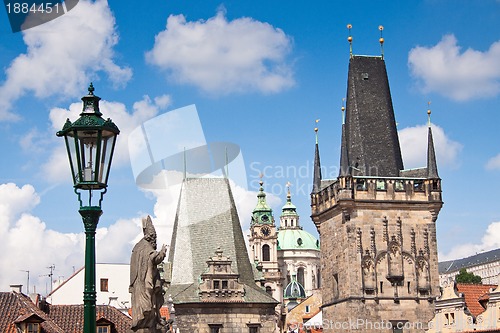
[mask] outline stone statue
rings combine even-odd
[[[139,333],[157,333],[165,331],[165,320],[160,317],[160,309],[164,303],[162,283],[157,265],[163,261],[166,255],[166,245],[163,245],[160,251],[156,251],[157,245],[156,241],[157,237],[156,232],[149,215],[142,220],[144,237],[136,244],[132,251],[130,269],[130,281],[129,292],[131,293],[132,321],[132,331]]]

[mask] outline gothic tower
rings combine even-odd
[[[251,253],[251,257],[255,261],[262,265],[262,270],[265,281],[266,291],[277,300],[281,303],[283,290],[282,281],[283,278],[280,272],[278,264],[278,246],[277,241],[278,237],[272,210],[266,202],[266,195],[263,188],[263,182],[260,180],[260,188],[257,197],[257,204],[252,213],[249,240],[249,245]]]
[[[434,314],[434,300],[439,293],[438,261],[435,223],[442,204],[441,181],[438,175],[431,127],[428,131],[428,150],[427,167],[404,171],[384,57],[351,55],[348,73],[347,101],[342,129],[339,177],[332,180],[321,179],[318,143],[316,143],[313,188],[311,195],[312,218],[320,234],[322,253],[321,262],[324,332],[422,332]]]

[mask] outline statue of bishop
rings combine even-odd
[[[156,251],[157,245],[157,235],[150,216],[148,216],[142,220],[144,237],[135,245],[132,251],[130,267],[130,281],[129,292],[131,293],[132,321],[131,331],[139,333],[159,333],[165,331],[165,321],[160,314],[160,309],[164,303],[162,281],[158,268],[158,265],[163,262],[166,255],[166,245],[163,245],[160,251]]]

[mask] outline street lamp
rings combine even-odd
[[[72,123],[68,118],[61,131],[56,132],[57,137],[64,137],[68,155],[75,192],[77,194],[80,205],[79,213],[82,217],[86,235],[85,252],[85,282],[83,299],[84,303],[84,333],[96,333],[96,295],[95,286],[96,282],[95,271],[95,234],[100,215],[102,214],[101,203],[106,190],[111,163],[117,136],[120,132],[118,128],[109,118],[106,120],[102,118],[102,114],[99,109],[99,97],[94,95],[94,88],[91,82],[88,90],[88,94],[82,98],[83,104],[83,110],[78,119]],[[100,194],[97,205],[93,201],[93,194],[96,190]],[[82,198],[82,194],[88,196],[88,202],[85,197],[86,206]]]

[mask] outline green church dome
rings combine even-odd
[[[301,229],[280,229],[278,232],[278,250],[320,250],[319,242],[313,235],[308,232]]]
[[[287,285],[284,291],[284,295],[283,295],[285,299],[291,299],[306,298],[306,293],[304,288],[300,283],[296,281],[295,275],[292,276],[292,281]]]

